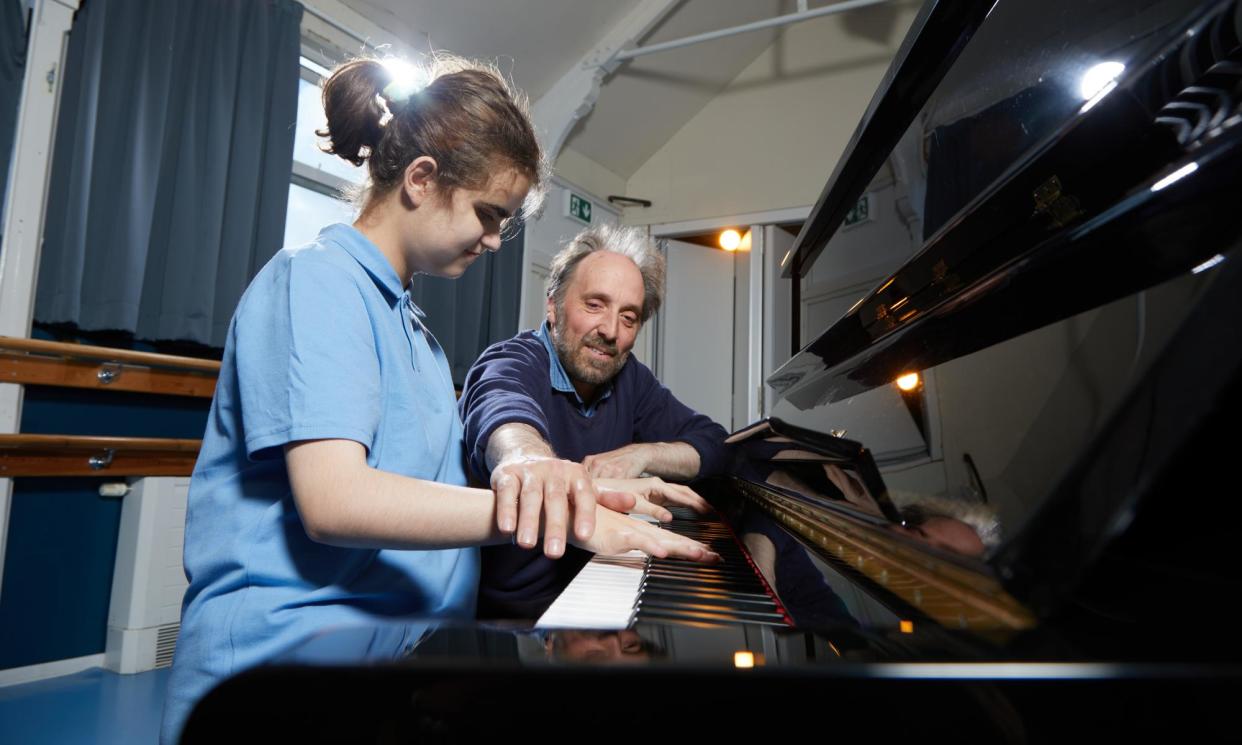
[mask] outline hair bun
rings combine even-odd
[[[322,100],[327,120],[327,129],[315,132],[319,136],[330,140],[324,151],[338,156],[357,166],[361,166],[378,145],[382,135],[386,112],[377,97],[392,81],[392,76],[382,63],[371,59],[358,59],[342,65],[324,82]]]

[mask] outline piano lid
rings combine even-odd
[[[934,4],[899,58],[785,263],[785,275],[801,277],[803,299],[842,278],[873,287],[837,319],[823,315],[843,308],[836,300],[808,306],[806,328],[831,326],[767,379],[770,386],[801,409],[836,401],[1100,305],[1190,270],[1226,249],[1239,227],[1229,190],[1242,158],[1235,95],[1240,12],[1238,2],[1201,3],[1184,0],[1138,2],[997,3],[975,29],[967,25],[954,47],[936,23],[941,6]],[[918,53],[926,48],[955,51],[961,51],[947,72]],[[938,82],[917,111],[892,97],[925,90]]]
[[[994,510],[1002,530],[984,558],[1005,589],[1047,623],[1074,615],[1069,634],[1102,628],[1091,643],[1127,656],[1162,623],[1187,626],[1224,613],[1220,587],[1238,587],[1239,573],[1228,554],[1242,507],[1221,495],[1235,491],[1228,453],[1242,411],[1242,267],[1236,260],[1242,223],[1242,2],[1039,2],[1001,1],[988,13],[862,191],[839,198],[866,200],[816,247],[806,243],[833,210],[824,199],[796,246],[804,328],[828,328],[767,379],[785,397],[764,412],[801,427],[842,433],[871,451],[890,496],[948,498]],[[1174,641],[1209,652],[1211,636]],[[906,373],[919,373],[906,388],[894,383]],[[878,102],[862,131],[877,127]],[[914,61],[906,54],[891,78]]]

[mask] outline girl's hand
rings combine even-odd
[[[580,547],[595,553],[610,555],[623,553],[633,550],[639,550],[658,558],[677,558],[706,563],[720,562],[720,556],[700,543],[606,508],[597,506],[595,517],[595,532],[587,541],[571,540]]]

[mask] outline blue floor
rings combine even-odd
[[[7,745],[80,745],[153,745],[157,743],[165,689],[170,669],[162,669],[128,676],[97,668],[70,675],[24,684],[0,687],[0,743]]]

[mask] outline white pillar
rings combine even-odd
[[[0,335],[25,338],[30,334],[52,148],[65,47],[78,0],[34,0],[26,62],[14,136],[10,176],[5,196],[3,242],[0,246]],[[17,433],[20,424],[23,391],[20,385],[0,383],[0,433]],[[12,480],[0,478],[0,578],[2,582],[12,489]]]

